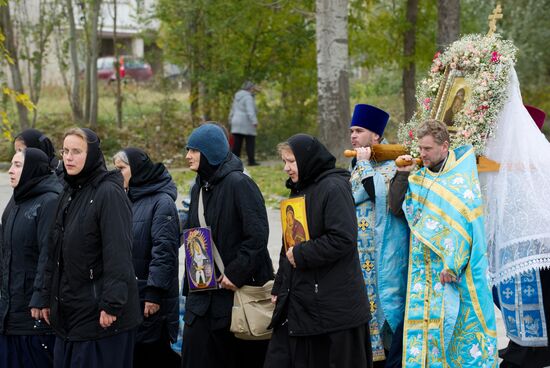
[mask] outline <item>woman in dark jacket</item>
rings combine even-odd
[[[179,367],[180,357],[170,348],[170,342],[176,340],[178,332],[179,313],[178,260],[179,236],[179,221],[175,201],[177,197],[177,189],[170,175],[162,163],[154,164],[143,150],[136,148],[126,148],[115,155],[113,159],[115,166],[121,171],[133,208],[133,262],[137,279],[144,319],[137,333],[134,354],[134,367]]]
[[[135,329],[141,322],[137,284],[132,262],[132,216],[130,203],[123,188],[123,178],[119,171],[107,171],[97,135],[92,130],[76,128],[66,132],[63,145],[63,155],[66,186],[59,202],[50,244],[50,252],[46,279],[47,295],[50,295],[50,309],[44,309],[45,316],[57,334],[54,355],[55,368],[84,367],[127,367],[132,366]]]
[[[182,350],[182,367],[188,368],[205,367],[227,368],[240,367],[260,367],[264,359],[268,341],[251,341],[239,340],[230,332],[231,314],[233,304],[234,290],[244,285],[261,286],[273,277],[273,270],[267,247],[268,235],[268,222],[264,201],[261,193],[252,179],[243,173],[243,166],[240,160],[230,152],[227,139],[222,129],[215,124],[205,124],[193,131],[188,140],[187,146],[188,152],[186,157],[192,170],[198,174],[191,192],[191,200],[187,228],[199,227],[198,205],[199,191],[203,191],[204,214],[206,225],[211,226],[212,236],[225,266],[225,274],[219,276],[220,289],[188,293],[186,276],[183,293],[187,295],[185,311],[185,323]]]
[[[48,156],[49,162],[52,169],[62,181],[63,171],[62,162],[57,158],[54,146],[50,139],[40,131],[36,129],[31,128],[23,131],[16,136],[14,140],[14,147],[16,152],[21,151],[28,147],[40,149],[42,151]]]
[[[53,349],[55,338],[50,327],[40,319],[40,309],[49,305],[41,292],[42,276],[48,253],[48,234],[62,187],[50,168],[48,156],[39,149],[29,148],[15,153],[9,173],[10,183],[14,189],[13,204],[7,207],[2,216],[2,235],[0,269],[0,366],[4,368],[35,367],[51,367],[53,363]]]
[[[287,187],[291,189],[291,197],[304,197],[310,239],[300,243],[286,251],[282,251],[279,268],[272,293],[276,306],[272,322],[274,331],[266,358],[265,367],[340,367],[372,367],[368,322],[370,318],[369,304],[366,296],[356,247],[357,227],[353,198],[349,182],[349,171],[335,168],[335,158],[316,138],[303,134],[297,134],[278,147],[285,166],[284,170],[289,176]]]

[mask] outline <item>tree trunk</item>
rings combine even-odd
[[[438,0],[438,21],[437,46],[439,51],[443,51],[450,44],[458,39],[460,31],[460,0]]]
[[[417,107],[415,95],[416,88],[415,71],[415,61],[416,33],[416,25],[417,21],[419,0],[407,0],[406,18],[407,24],[407,28],[404,35],[404,60],[403,73],[402,77],[404,98],[405,116],[405,121],[409,121],[414,114]]]
[[[98,89],[97,66],[97,60],[99,52],[98,31],[100,7],[101,5],[101,0],[92,0],[91,24],[90,35],[90,68],[89,79],[90,83],[89,87],[90,95],[90,110],[88,124],[93,130],[97,130],[98,110]]]
[[[17,93],[22,94],[24,93],[23,84],[19,65],[17,47],[15,41],[13,26],[10,15],[9,1],[6,1],[0,8],[2,28],[5,36],[5,46],[7,51],[12,59],[12,63],[8,63],[12,78],[13,88]],[[29,128],[30,126],[27,107],[19,103],[16,103],[18,114],[20,129],[23,130]]]
[[[350,119],[349,96],[349,83],[348,70],[349,66],[348,45],[348,0],[316,0],[316,38],[318,81],[318,110],[320,139],[339,160],[343,160],[343,150],[348,146],[349,138],[348,128]]]
[[[80,94],[80,72],[77,48],[77,34],[75,22],[74,11],[72,3],[72,0],[66,0],[67,11],[69,23],[69,39],[70,57],[73,75],[71,93],[70,101],[73,118],[75,124],[81,124],[83,121],[83,113]]]
[[[116,107],[117,125],[120,130],[123,126],[123,116],[122,103],[123,103],[121,87],[120,62],[119,57],[119,51],[117,43],[117,0],[113,1],[114,8],[114,12],[113,23],[114,23],[113,30],[113,41],[114,49],[115,65],[116,87]]]
[[[199,86],[199,74],[200,62],[199,57],[200,53],[199,51],[200,43],[191,41],[187,45],[187,51],[190,60],[189,71],[190,90],[189,97],[191,119],[193,127],[198,126],[200,119],[199,97],[200,93]],[[189,14],[188,25],[189,23],[189,39],[194,39],[198,33],[199,24],[201,16],[200,15],[200,9],[194,9]]]

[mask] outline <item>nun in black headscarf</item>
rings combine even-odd
[[[53,348],[55,340],[52,329],[42,320],[41,309],[49,304],[42,291],[43,271],[48,257],[48,240],[49,230],[55,213],[58,197],[62,190],[61,185],[50,169],[48,156],[39,149],[27,148],[14,155],[9,173],[11,185],[14,189],[13,204],[6,208],[2,216],[2,236],[0,266],[0,366],[5,368],[32,367],[51,367],[53,360]]]
[[[273,332],[264,366],[269,368],[296,367],[372,367],[372,361],[368,322],[370,318],[369,303],[364,287],[357,249],[357,223],[353,198],[349,181],[349,172],[335,167],[335,158],[315,137],[299,133],[277,147],[284,163],[284,171],[290,176],[286,184],[291,190],[291,197],[305,208],[305,226],[309,231],[309,236],[306,240],[287,249],[282,247],[279,268],[272,293],[276,306],[272,321]]]
[[[88,129],[75,128],[68,131],[65,135],[63,146],[63,155],[66,186],[59,202],[51,241],[53,249],[49,259],[46,277],[51,308],[42,310],[57,335],[54,354],[55,368],[65,368],[81,366],[86,361],[86,367],[127,367],[132,365],[135,329],[141,322],[137,284],[132,262],[132,222],[131,205],[124,191],[122,176],[118,170],[110,172],[106,169],[99,138],[94,132]]]
[[[180,367],[180,356],[171,349],[170,342],[177,340],[179,316],[178,256],[180,232],[178,215],[175,203],[177,196],[177,189],[170,175],[162,163],[153,163],[147,154],[139,148],[126,148],[113,156],[114,165],[121,171],[132,204],[133,216],[133,263],[139,288],[141,307],[144,319],[137,333],[134,354],[134,367]]]
[[[61,177],[63,173],[62,163],[56,156],[54,145],[48,137],[40,131],[36,129],[31,128],[23,131],[16,136],[14,140],[14,147],[16,152],[23,150],[28,147],[40,149],[42,151],[47,155],[51,169],[55,171],[58,176]]]

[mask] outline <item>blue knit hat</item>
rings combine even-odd
[[[218,165],[222,163],[229,153],[229,144],[226,135],[220,127],[214,124],[204,124],[194,130],[188,138],[187,147],[189,149],[194,149],[200,151],[211,165]]]
[[[351,122],[350,127],[357,126],[367,129],[382,136],[386,126],[389,119],[389,114],[386,112],[376,107],[370,105],[364,104],[357,104],[355,107]]]

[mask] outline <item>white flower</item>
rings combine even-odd
[[[437,282],[434,287],[434,289],[437,293],[438,292],[443,288],[443,285],[439,282]]]
[[[440,223],[432,219],[428,219],[426,222],[426,227],[431,230],[435,230],[439,224]]]
[[[444,245],[445,249],[447,252],[451,252],[454,251],[454,243],[452,239],[450,238],[446,238],[444,241]]]
[[[489,356],[492,356],[494,352],[494,348],[493,344],[488,344],[488,352]]]
[[[412,347],[410,350],[410,354],[414,357],[418,356],[420,353],[421,352],[419,348],[418,350],[418,347]]]
[[[420,283],[416,283],[413,288],[413,292],[420,292],[422,289],[422,284]]]
[[[459,185],[464,183],[464,178],[462,177],[458,177],[456,178],[451,182],[455,185]]]
[[[481,351],[479,349],[479,344],[474,344],[470,350],[469,352],[473,359],[476,359],[482,355]]]
[[[473,200],[475,196],[473,192],[469,189],[465,191],[463,195],[465,199]]]
[[[438,348],[437,347],[433,347],[432,351],[432,355],[434,356],[438,356],[440,352]]]

